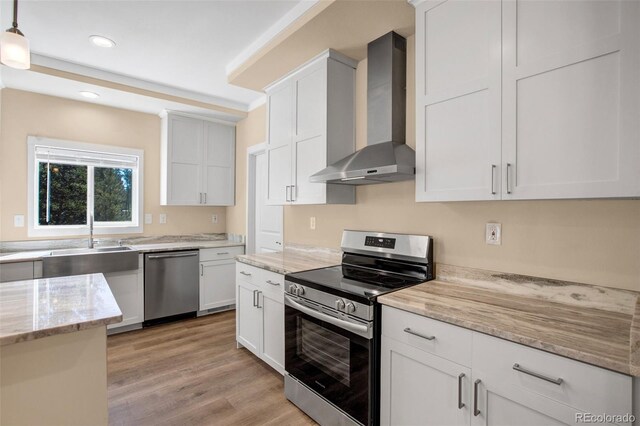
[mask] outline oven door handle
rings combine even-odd
[[[310,316],[334,325],[364,337],[370,338],[370,328],[366,325],[357,324],[342,320],[323,313],[303,305],[290,298],[288,295],[285,295],[285,304],[293,308]]]

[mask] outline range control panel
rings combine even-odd
[[[370,236],[365,236],[365,246],[389,249],[395,249],[396,239],[394,238],[385,238]]]

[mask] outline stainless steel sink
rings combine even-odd
[[[138,251],[132,249],[128,247],[119,247],[86,248],[55,250],[50,253],[50,255],[42,258],[43,272],[43,277],[45,278],[96,273],[104,273],[133,270],[138,269]]]

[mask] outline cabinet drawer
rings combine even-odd
[[[262,273],[262,279],[259,285],[263,290],[269,292],[273,294],[284,294],[284,275],[279,274],[271,271],[263,270]]]
[[[382,325],[382,333],[386,336],[465,366],[471,366],[471,356],[472,334],[470,330],[397,309],[383,306]],[[434,337],[430,340],[426,338]]]
[[[491,378],[499,385],[519,387],[586,412],[594,413],[623,414],[632,413],[632,377],[515,343],[478,333],[473,334],[473,360],[474,376]],[[562,383],[556,384],[530,374],[534,373],[552,379],[562,379]],[[519,371],[513,368],[516,365],[530,373]]]
[[[244,247],[240,246],[234,246],[230,247],[224,247],[208,249],[200,249],[200,261],[222,260],[235,258],[235,256],[239,255],[244,254]]]
[[[252,284],[258,286],[261,282],[263,278],[263,274],[264,270],[241,262],[236,262],[236,282],[241,281]]]

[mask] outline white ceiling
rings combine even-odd
[[[30,41],[32,52],[37,55],[52,58],[195,93],[213,99],[220,98],[220,104],[245,110],[262,97],[260,93],[227,84],[225,67],[295,9],[303,0],[202,0],[196,1],[174,0],[74,0],[70,1],[50,0],[20,0],[19,5],[19,27]],[[3,83],[11,88],[19,84],[26,90],[39,91],[33,89],[35,83],[45,83],[47,79],[40,79],[3,71]],[[3,30],[10,26],[12,6],[11,0],[0,0],[0,24]],[[116,48],[106,49],[93,46],[87,38],[94,33],[113,39],[117,44]]]

